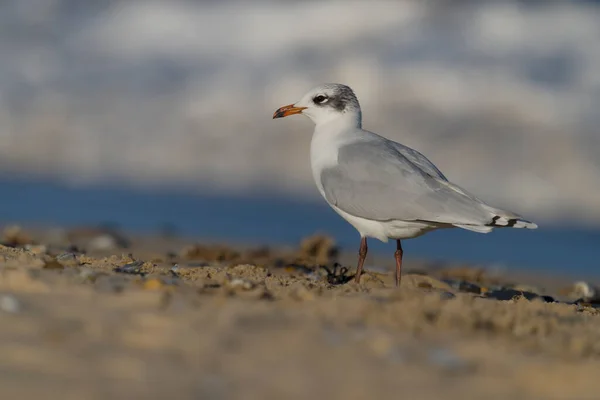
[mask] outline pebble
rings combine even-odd
[[[115,268],[114,271],[118,273],[132,274],[135,275],[143,275],[142,266],[144,265],[144,261],[134,261],[123,266]]]
[[[463,280],[445,279],[442,281],[448,284],[452,288],[459,291],[467,293],[481,294],[482,291],[480,286]]]
[[[440,293],[440,299],[443,300],[450,300],[456,298],[456,295],[450,292],[445,291]]]
[[[170,269],[170,272],[173,277],[179,277],[180,268],[178,264],[174,264]]]
[[[5,312],[13,314],[19,313],[21,310],[21,305],[20,303],[14,296],[10,295],[3,295],[1,296],[0,297],[0,309]]]
[[[57,262],[63,265],[63,266],[67,266],[71,267],[78,266],[79,264],[77,257],[74,253],[65,253],[58,255],[56,258]]]

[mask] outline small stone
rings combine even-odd
[[[123,266],[115,268],[114,271],[118,273],[130,274],[135,275],[143,275],[142,266],[143,268],[144,262],[142,261],[134,261]]]
[[[481,287],[477,285],[464,280],[444,279],[443,281],[449,285],[452,288],[461,292],[479,294],[481,294]]]
[[[450,300],[456,298],[456,295],[450,292],[446,291],[440,293],[440,299],[443,300]]]
[[[169,270],[170,275],[172,279],[178,279],[182,277],[181,274],[182,271],[180,267],[176,264]]]
[[[56,257],[56,261],[64,266],[69,267],[74,267],[79,265],[79,261],[77,260],[77,256],[73,253],[65,253],[61,254]]]
[[[1,296],[0,297],[0,309],[5,312],[13,314],[19,313],[21,310],[21,305],[19,301],[13,296],[9,295],[3,295]]]

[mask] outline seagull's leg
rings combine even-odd
[[[401,241],[397,238],[397,250],[395,251],[396,269],[396,287],[400,287],[401,275],[402,260],[403,254],[403,250],[401,245]]]
[[[366,237],[362,237],[361,240],[359,252],[357,271],[355,277],[355,282],[358,283],[360,282],[360,278],[362,271],[364,262],[366,258],[367,252],[368,250]]]

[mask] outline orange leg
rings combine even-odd
[[[397,243],[397,250],[395,251],[396,269],[396,287],[400,287],[401,277],[402,260],[403,254],[403,250],[401,244],[401,242],[398,238]]]
[[[358,283],[360,282],[360,277],[362,273],[363,266],[365,261],[368,250],[366,237],[362,237],[361,240],[359,252],[358,263],[357,271],[355,277],[355,282]]]

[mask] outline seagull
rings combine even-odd
[[[368,249],[367,238],[374,238],[386,243],[390,239],[396,240],[395,262],[396,266],[396,286],[400,286],[403,252],[400,240],[417,237],[434,230],[445,228],[460,228],[481,233],[488,233],[494,229],[503,227],[536,229],[537,225],[512,212],[493,207],[447,179],[433,163],[418,151],[372,132],[362,129],[362,114],[358,99],[351,88],[342,84],[322,84],[309,91],[296,103],[279,108],[273,115],[273,119],[299,114],[305,115],[316,124],[311,142],[310,155],[313,177],[320,193],[331,207],[357,230],[361,237],[355,281],[359,283]]]

